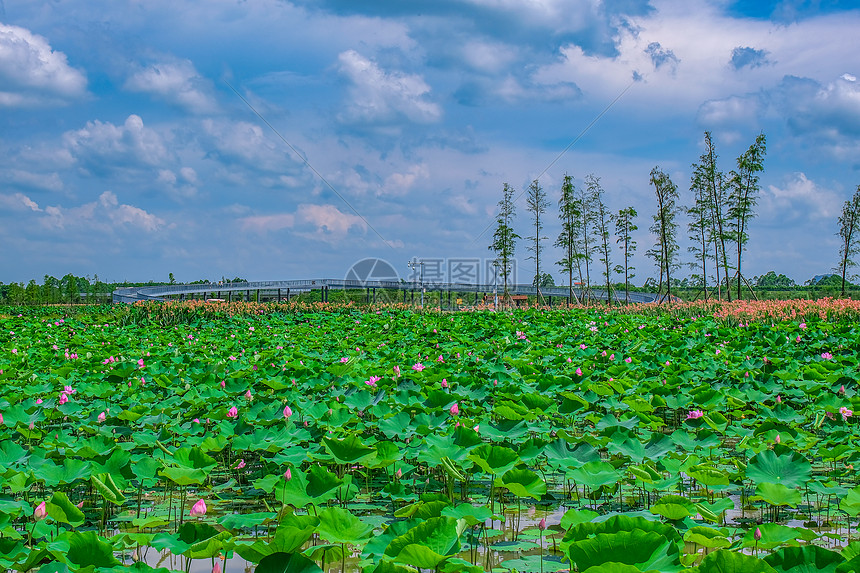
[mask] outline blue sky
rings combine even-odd
[[[802,282],[837,263],[836,218],[860,181],[860,12],[851,1],[832,1],[456,0],[108,1],[0,2],[0,282],[40,280],[43,275],[98,275],[103,280],[165,280],[171,271],[179,281],[241,276],[253,280],[342,277],[354,262],[369,256],[387,260],[406,276],[408,259],[486,261],[493,217],[505,182],[522,192],[537,175],[553,206],[547,216],[545,266],[561,284],[553,243],[559,230],[554,208],[565,172],[580,185],[588,173],[601,178],[610,210],[633,206],[639,211],[635,284],[658,274],[644,253],[654,242],[648,231],[655,205],[648,175],[656,164],[670,175],[688,204],[690,167],[703,151],[703,131],[712,130],[724,172],[761,131],[769,139],[761,192],[744,264],[748,276],[775,270]],[[534,269],[521,242],[517,253],[519,282],[529,282]],[[521,236],[530,235],[524,197],[519,199],[516,227]],[[581,137],[584,129],[622,93],[621,98]]]

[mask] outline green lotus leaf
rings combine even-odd
[[[633,530],[635,531],[620,531],[616,533],[599,533],[591,537],[571,543],[568,549],[570,559],[581,571],[611,561],[633,565],[644,571],[652,569],[668,572],[681,571],[679,545],[654,531]]]
[[[751,499],[756,500],[760,499],[774,506],[788,506],[794,508],[802,501],[801,492],[778,483],[763,482],[758,484],[755,491],[755,496]]]
[[[63,537],[68,541],[69,547],[65,559],[80,568],[87,567],[112,567],[121,563],[114,557],[113,546],[100,537],[93,531],[87,532],[70,532]]]
[[[298,553],[276,552],[266,556],[260,561],[255,569],[255,573],[323,573],[321,568],[313,561],[303,555]]]
[[[507,447],[485,444],[472,450],[468,457],[485,472],[491,475],[500,475],[504,474],[518,464],[520,459],[515,451]]]
[[[434,569],[450,556],[456,553],[460,546],[459,539],[461,530],[458,525],[458,521],[449,517],[439,517],[427,520],[392,540],[385,549],[384,554],[395,561],[420,568]]]
[[[835,573],[837,566],[845,562],[845,558],[840,554],[818,546],[808,545],[801,547],[784,547],[766,556],[762,559],[779,573]]]
[[[655,515],[660,515],[671,520],[679,520],[696,514],[697,512],[692,501],[685,497],[673,495],[666,495],[657,500],[648,510]]]
[[[529,497],[538,500],[547,492],[547,488],[546,484],[540,476],[531,470],[525,469],[511,469],[504,474],[501,479],[501,485],[508,488],[511,493],[519,497]]]
[[[348,544],[359,545],[368,540],[373,530],[372,526],[367,524],[347,510],[334,507],[329,507],[319,513],[319,523],[317,531],[321,538],[335,544]]]
[[[343,464],[362,464],[369,463],[372,458],[376,456],[376,449],[366,446],[357,435],[351,435],[343,439],[322,438],[326,448],[337,462]]]
[[[779,456],[774,450],[764,450],[753,457],[747,466],[746,475],[756,483],[766,483],[781,484],[790,488],[802,486],[811,478],[811,464],[799,453],[789,450]]]
[[[66,523],[75,527],[80,526],[84,521],[85,517],[83,512],[74,504],[70,501],[65,493],[61,491],[55,491],[50,500],[46,505],[46,510],[48,515],[57,522]]]
[[[752,556],[739,553],[725,549],[720,549],[707,555],[698,566],[698,573],[775,573],[774,569],[764,561]]]

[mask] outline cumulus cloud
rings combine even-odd
[[[832,141],[847,137],[853,138],[860,134],[860,84],[843,76],[835,80],[823,84],[813,79],[793,76],[786,76],[781,83],[771,93],[772,100],[777,110],[785,119],[794,132],[798,134],[813,134]]]
[[[761,193],[759,212],[763,214],[776,225],[783,226],[787,223],[802,220],[835,220],[842,205],[838,192],[811,181],[804,172],[797,172],[788,177],[779,185],[768,185]]]
[[[42,210],[37,203],[22,193],[15,193],[10,195],[4,194],[0,194],[0,205],[14,211],[28,210],[38,212]]]
[[[407,195],[416,182],[428,178],[430,174],[426,164],[419,164],[417,165],[412,165],[403,173],[393,173],[386,178],[379,192],[379,195],[400,196]]]
[[[731,67],[737,70],[744,68],[756,68],[773,63],[768,58],[768,51],[764,50],[759,50],[749,47],[739,47],[733,48],[730,63]]]
[[[49,206],[44,209],[46,215],[41,221],[44,227],[56,230],[77,229],[83,229],[110,232],[126,230],[142,231],[153,233],[165,226],[165,221],[155,215],[135,206],[120,203],[116,195],[110,191],[105,191],[99,196],[98,200],[75,207],[68,208],[59,206]]]
[[[679,58],[674,53],[672,50],[662,47],[659,42],[651,42],[644,50],[651,60],[655,69],[659,69],[664,66],[666,66],[673,71],[675,70],[680,62]]]
[[[5,180],[18,187],[22,187],[41,191],[58,192],[62,191],[64,187],[63,182],[58,173],[54,172],[46,173],[41,173],[19,169],[11,169],[2,173]]]
[[[348,124],[386,124],[405,119],[414,123],[432,123],[441,119],[442,111],[440,107],[429,99],[430,88],[420,75],[403,73],[398,71],[385,71],[376,63],[353,50],[349,50],[339,54],[339,71],[350,83],[345,111],[338,116],[341,121]]]
[[[81,167],[90,172],[105,172],[121,168],[133,168],[158,166],[172,158],[171,152],[160,134],[144,125],[143,120],[137,115],[131,114],[122,125],[115,125],[109,122],[94,121],[88,122],[84,128],[63,134],[65,146],[78,162]]]
[[[69,65],[65,54],[59,51],[54,51],[46,38],[35,34],[24,28],[0,23],[0,106],[15,107],[27,107],[59,104],[83,96],[86,92],[87,80],[83,73]]]
[[[217,105],[211,94],[211,83],[206,79],[202,77],[189,60],[170,60],[151,64],[139,69],[129,77],[125,84],[125,88],[132,91],[148,93],[181,107],[193,113],[202,114],[212,113],[217,110]]]
[[[335,205],[300,204],[294,213],[282,213],[248,216],[239,219],[240,228],[244,231],[254,231],[260,233],[272,232],[290,228],[297,236],[333,243],[343,241],[347,236],[356,231],[363,232],[367,230],[367,224],[358,216],[342,212]]]

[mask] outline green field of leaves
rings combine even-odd
[[[408,309],[201,303],[77,308],[2,308],[0,319],[0,568],[20,571],[236,570],[405,572],[416,571],[759,572],[844,572],[860,570],[858,452],[857,381],[860,307],[847,301],[811,302],[495,312],[419,313]]]

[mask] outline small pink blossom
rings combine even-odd
[[[580,367],[577,367],[576,371],[575,372],[577,376],[581,376],[583,375],[582,371]]]
[[[779,433],[776,435],[775,442],[776,444],[780,444],[781,442],[781,437]]]
[[[424,371],[425,367],[422,363],[418,362],[412,366],[412,370],[419,372]]]
[[[288,467],[285,472],[284,475],[285,480],[287,481],[291,481],[292,478],[291,469]]]
[[[239,463],[237,464],[236,469],[243,469],[246,465],[244,459],[240,459]]]
[[[199,499],[192,507],[190,511],[190,517],[199,517],[205,515],[207,512],[207,507],[203,499]]]
[[[34,513],[34,518],[38,521],[43,519],[47,516],[46,503],[43,501],[35,508]]]
[[[341,363],[345,363],[349,361],[349,357],[345,357],[347,356],[343,357],[340,360]]]
[[[631,363],[632,362],[632,358],[631,357],[627,357],[623,360],[627,363]]]
[[[251,400],[253,397],[251,392],[249,388],[247,391],[246,389],[245,397],[249,400]]]
[[[825,360],[831,360],[833,357],[831,353],[827,352],[823,352],[821,355],[821,358]]]
[[[451,415],[455,416],[459,414],[459,407],[457,403],[456,402],[450,407],[450,411]]]
[[[847,420],[847,418],[852,416],[853,415],[853,411],[848,408],[844,406],[839,408],[839,413],[843,416],[843,420]]]
[[[441,382],[441,387],[444,388],[448,388],[449,386],[447,379],[443,378]]]
[[[106,416],[105,412],[101,412],[98,416],[97,418],[100,423],[105,421],[106,420]]]
[[[393,371],[395,375],[395,377],[400,377],[401,375],[401,370],[399,366],[397,365],[396,364],[393,368]]]
[[[691,410],[688,414],[686,418],[687,419],[696,419],[700,418],[704,415],[702,410]]]
[[[228,411],[227,413],[227,417],[230,418],[238,418],[238,410],[236,406],[232,406]]]
[[[547,529],[547,527],[546,518],[542,518],[539,523],[537,528],[541,531],[543,531]]]
[[[284,409],[283,410],[283,415],[285,419],[289,419],[293,414],[293,412],[289,406],[290,405],[285,405]]]

